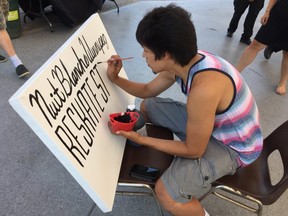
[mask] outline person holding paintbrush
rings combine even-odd
[[[156,183],[155,191],[162,206],[173,215],[192,216],[198,216],[209,215],[198,200],[212,183],[217,179],[225,175],[233,175],[239,167],[246,166],[256,160],[262,151],[263,139],[259,121],[259,113],[256,103],[248,86],[238,71],[229,63],[220,57],[205,51],[198,50],[195,29],[189,12],[173,4],[167,6],[155,8],[146,14],[137,27],[136,36],[137,40],[143,48],[143,56],[146,60],[147,64],[156,75],[154,79],[147,83],[134,82],[119,76],[122,63],[120,56],[114,55],[108,60],[107,75],[112,82],[130,94],[143,99],[139,108],[147,122],[169,128],[180,140],[163,140],[144,136],[134,131],[117,131],[116,135],[122,136],[134,142],[176,156],[170,166]],[[157,96],[172,86],[176,81],[179,85],[183,94],[187,95],[187,103],[182,103],[169,98],[162,98]]]

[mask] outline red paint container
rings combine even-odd
[[[135,125],[140,116],[139,113],[135,112],[124,112],[120,113],[114,113],[109,115],[110,120],[108,123],[109,128],[111,132],[115,134],[116,132],[120,130],[127,131],[131,131]],[[122,117],[124,118],[121,118]]]

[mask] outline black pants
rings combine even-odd
[[[249,9],[246,17],[244,23],[244,30],[242,36],[243,39],[248,39],[252,36],[253,32],[253,28],[257,17],[261,9],[263,8],[264,4],[264,0],[255,0],[251,2],[248,0],[234,0],[234,13],[229,25],[228,31],[234,33],[236,30],[238,26],[239,21],[241,17],[248,7],[249,7]]]

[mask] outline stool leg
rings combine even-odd
[[[47,21],[50,27],[50,31],[53,32],[54,30],[52,24],[47,17],[44,11],[43,7],[42,0],[39,0],[40,7],[40,11],[45,20]]]

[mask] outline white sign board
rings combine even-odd
[[[112,210],[125,144],[125,139],[111,134],[107,125],[109,114],[124,111],[128,104],[135,103],[133,98],[109,81],[106,75],[107,63],[97,64],[97,62],[105,61],[112,55],[116,53],[98,13],[90,17],[21,88],[8,100],[11,105],[33,130],[50,150],[90,196],[104,213]],[[120,76],[127,77],[123,68]]]

